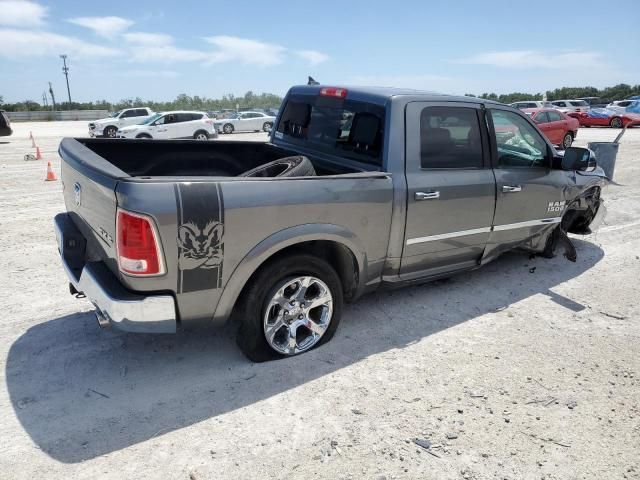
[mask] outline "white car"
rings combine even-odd
[[[550,102],[546,101],[536,101],[530,100],[532,101],[520,101],[509,104],[510,106],[518,109],[539,108],[555,108]]]
[[[563,113],[580,112],[589,112],[590,108],[589,104],[583,100],[558,100],[551,102],[553,107],[559,110]]]
[[[97,120],[88,124],[89,130],[89,135],[92,137],[104,136],[115,139],[117,130],[123,127],[143,122],[155,113],[149,107],[135,107],[121,110],[104,119]]]
[[[626,108],[638,101],[636,100],[621,100],[619,101],[614,101],[607,105],[606,108],[609,109],[613,110],[618,113],[626,113]]]
[[[214,121],[208,117],[206,113],[195,111],[170,111],[168,112],[158,113],[149,118],[141,124],[124,127],[118,130],[117,135],[118,138],[139,139],[185,139],[206,140],[217,137],[217,132],[214,125]]]
[[[220,133],[230,134],[234,132],[247,131],[260,131],[269,132],[273,126],[276,117],[260,112],[255,112],[249,111],[239,113],[229,118],[218,120],[215,123],[216,127]]]

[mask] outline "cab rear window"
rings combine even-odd
[[[332,98],[299,95],[290,97],[286,102],[275,132],[275,137],[291,143],[307,146],[315,150],[349,158],[355,160],[380,166],[381,160],[385,111],[384,107],[371,103]]]

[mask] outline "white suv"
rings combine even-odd
[[[590,110],[590,106],[586,101],[582,100],[559,100],[557,101],[551,101],[553,107],[559,110],[563,113],[582,112],[586,112]]]
[[[144,107],[138,107],[136,108],[130,108],[121,110],[104,119],[97,120],[88,124],[90,137],[104,136],[115,139],[118,129],[130,125],[140,123],[144,121],[155,113],[150,108]]]
[[[520,101],[509,104],[510,106],[518,109],[535,108],[555,108],[550,102],[546,101],[535,101],[532,100],[528,101]]]
[[[118,138],[155,139],[184,139],[207,140],[211,138],[216,138],[218,134],[214,126],[214,121],[208,117],[207,113],[194,111],[170,111],[168,112],[158,113],[154,115],[141,124],[128,126],[118,130],[117,135]]]

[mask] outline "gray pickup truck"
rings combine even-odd
[[[152,141],[64,138],[60,145],[66,212],[55,216],[57,241],[72,293],[81,293],[94,304],[99,324],[136,332],[169,332],[198,323],[221,324],[231,318],[238,324],[238,344],[248,357],[257,361],[302,353],[329,340],[339,325],[343,304],[379,287],[424,282],[477,268],[515,248],[550,256],[561,241],[569,242],[565,232],[590,233],[589,225],[602,214],[600,193],[607,180],[589,149],[571,148],[560,155],[527,116],[508,106],[484,100],[397,89],[297,86],[289,90],[267,143],[235,141]]]

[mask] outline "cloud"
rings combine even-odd
[[[173,42],[173,38],[169,35],[157,33],[136,32],[124,33],[123,36],[124,40],[129,43],[139,45],[158,46],[162,46],[171,45]]]
[[[324,53],[318,51],[312,50],[299,50],[294,52],[297,56],[303,59],[308,61],[311,66],[315,66],[328,60],[329,56]]]
[[[345,83],[348,84],[403,88],[448,93],[461,90],[461,84],[460,79],[454,77],[429,74],[412,74],[407,75],[361,75],[349,78]]]
[[[84,57],[106,57],[118,55],[119,51],[115,49],[95,44],[92,44],[80,39],[47,32],[7,29],[0,29],[0,45],[10,46],[10,48],[0,48],[0,57],[15,59],[21,59],[25,57],[56,56],[65,52],[71,56]]]
[[[92,30],[98,35],[107,38],[113,38],[126,30],[135,23],[131,20],[115,16],[107,16],[105,17],[81,17],[73,18],[66,20],[69,22]]]
[[[186,62],[198,62],[207,63],[210,58],[210,54],[206,52],[197,50],[180,48],[170,44],[168,45],[153,46],[145,45],[138,45],[131,47],[129,54],[129,61],[141,63],[163,63]]]
[[[179,72],[171,70],[127,70],[120,73],[122,76],[131,77],[145,77],[168,78],[177,78],[180,74]]]
[[[602,54],[598,52],[582,51],[572,51],[556,53],[549,53],[533,50],[518,50],[516,51],[496,51],[480,53],[467,58],[455,60],[453,63],[463,64],[486,65],[503,68],[520,69],[530,69],[537,68],[550,69],[601,68],[606,66]]]
[[[254,40],[230,36],[214,36],[212,37],[204,37],[206,41],[216,47],[217,49],[211,52],[208,63],[218,63],[230,61],[237,61],[245,64],[263,66],[271,66],[280,64],[284,62],[284,54],[287,49],[281,46],[262,42]]]
[[[35,2],[27,0],[0,0],[0,25],[16,26],[21,27],[26,27],[41,26],[44,22],[44,20],[47,15],[47,8]],[[3,48],[9,48],[6,44]]]

